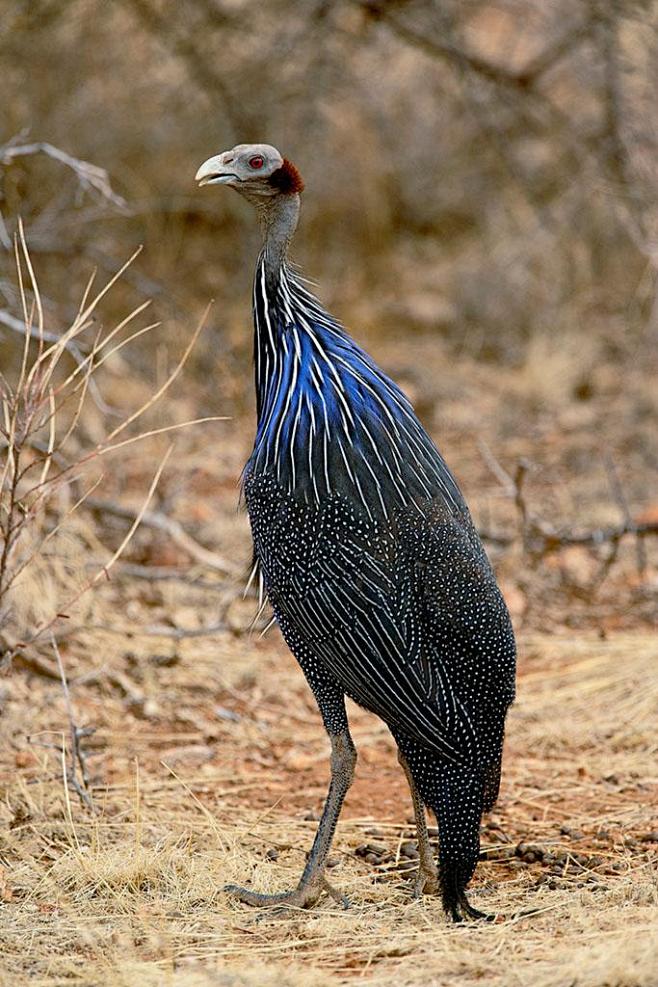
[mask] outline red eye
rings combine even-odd
[[[253,156],[249,161],[249,166],[253,169],[261,169],[264,164],[264,158],[261,156]]]

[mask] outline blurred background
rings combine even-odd
[[[22,214],[46,293],[58,308],[74,297],[93,265],[113,272],[140,243],[146,249],[128,279],[135,294],[150,294],[173,316],[216,297],[215,325],[225,329],[247,295],[258,234],[251,213],[236,196],[197,192],[192,181],[199,161],[238,142],[264,140],[278,145],[300,168],[308,186],[295,254],[318,281],[329,304],[373,327],[425,329],[478,358],[518,364],[533,336],[558,336],[574,349],[591,351],[604,326],[620,348],[658,330],[658,304],[655,293],[657,117],[656,7],[651,3],[546,0],[355,2],[208,0],[171,4],[150,0],[119,0],[111,5],[87,0],[6,0],[0,45],[5,93],[2,110],[3,140],[44,141],[106,169],[125,209],[80,190],[75,174],[42,156],[14,158],[3,167],[2,206],[8,237]]]
[[[5,0],[0,47],[4,91],[0,156],[0,363],[8,374],[20,359],[22,322],[12,243],[20,216],[42,295],[46,331],[58,333],[71,323],[92,270],[102,285],[141,244],[143,251],[99,305],[92,323],[109,327],[150,298],[149,320],[163,325],[107,361],[96,378],[103,400],[88,401],[73,439],[83,446],[107,429],[108,412],[130,408],[164,381],[209,300],[214,300],[207,323],[181,378],[157,409],[157,424],[204,415],[232,416],[220,430],[193,432],[188,474],[170,465],[155,495],[168,515],[186,517],[204,539],[248,556],[248,536],[242,520],[225,534],[212,509],[223,490],[228,506],[253,433],[250,284],[260,238],[252,210],[231,191],[195,188],[194,173],[205,157],[247,140],[272,142],[297,164],[306,181],[302,220],[292,253],[326,304],[407,390],[463,483],[481,527],[513,535],[525,523],[513,483],[521,456],[526,505],[552,531],[578,533],[598,526],[655,522],[658,301],[657,50],[658,8],[648,0],[440,0],[275,0],[115,1]],[[649,578],[651,542],[624,541],[562,547],[559,562],[546,554],[511,603],[524,618],[536,596],[543,615],[547,573],[587,613],[627,555],[634,616],[655,614],[655,576]],[[99,491],[129,499],[144,490],[148,452],[127,451]],[[491,539],[493,554],[510,557],[510,542]],[[512,598],[520,580],[516,558],[510,565]],[[604,609],[620,611],[618,585]]]

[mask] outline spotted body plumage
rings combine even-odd
[[[383,719],[394,735],[410,783],[421,843],[423,838],[422,804],[437,814],[440,838],[438,881],[447,912],[454,918],[480,915],[468,902],[464,891],[478,860],[480,818],[497,798],[505,716],[514,695],[515,645],[508,613],[458,485],[405,396],[326,311],[285,263],[285,249],[298,215],[290,204],[299,194],[276,192],[257,202],[265,218],[265,244],[254,279],[255,373],[258,418],[255,445],[242,478],[257,562],[277,622],[313,690],[332,743],[332,784],[316,840],[299,887],[291,894],[296,903],[309,904],[326,884],[324,863],[343,798],[351,780],[355,757],[345,714],[345,694]],[[436,884],[427,845],[421,846],[421,891]],[[242,900],[264,905],[271,898],[238,888]],[[276,189],[291,182],[283,176],[269,182]]]

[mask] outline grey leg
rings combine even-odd
[[[304,908],[312,907],[324,890],[345,907],[349,905],[348,900],[331,886],[324,875],[325,864],[345,796],[353,780],[357,754],[346,724],[341,734],[331,734],[331,780],[327,797],[316,835],[303,872],[297,887],[290,891],[276,894],[262,894],[234,885],[228,885],[225,889],[243,902],[255,906],[280,905]]]
[[[437,868],[429,839],[424,805],[419,795],[409,767],[402,753],[398,749],[398,760],[404,771],[409,785],[413,805],[419,852],[419,869],[414,888],[414,897],[419,898],[423,893],[436,894],[439,890],[439,881]]]

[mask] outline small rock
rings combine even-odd
[[[38,759],[35,753],[29,750],[22,750],[15,753],[15,764],[17,768],[24,768],[33,766],[38,763]]]
[[[378,845],[368,843],[361,845],[355,849],[354,854],[367,860],[368,860],[371,855],[377,862],[386,852],[386,848]]]
[[[279,856],[279,851],[275,848],[271,848],[267,850],[266,855],[267,859],[274,861],[278,860]]]
[[[180,663],[180,656],[176,652],[169,654],[151,654],[148,659],[149,663],[158,667],[173,667]]]
[[[560,828],[561,834],[565,835],[575,841],[584,839],[584,834],[580,831],[571,828],[565,825]]]
[[[639,837],[639,840],[643,842],[658,842],[658,830],[654,830]]]
[[[543,860],[543,850],[540,846],[523,843],[519,843],[516,848],[515,852],[517,856],[524,860],[527,863],[534,863],[534,862]]]
[[[415,843],[411,841],[401,843],[400,850],[400,856],[415,860],[419,858],[419,853]]]

